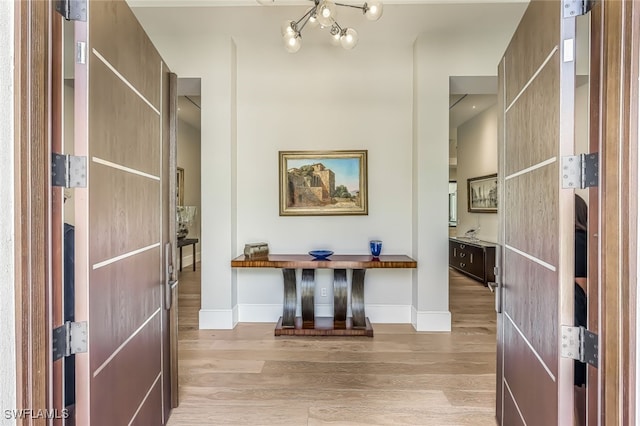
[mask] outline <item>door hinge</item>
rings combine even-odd
[[[61,358],[69,356],[73,354],[87,352],[87,322],[73,322],[67,321],[65,324],[53,330],[52,342],[53,360],[55,361]]]
[[[599,162],[599,153],[591,153],[589,154],[583,154],[572,156],[566,156],[562,157],[562,189],[581,189],[598,186]]]
[[[592,9],[594,1],[592,0],[563,0],[563,18],[569,18],[586,14]]]
[[[87,19],[87,0],[55,0],[55,7],[56,11],[62,15],[67,21],[81,21],[85,22]]]
[[[562,338],[561,353],[562,357],[575,359],[583,363],[587,363],[597,368],[598,366],[598,335],[581,326],[576,327],[561,325]]]
[[[74,156],[56,153],[52,153],[51,176],[53,186],[69,188],[86,187],[87,181],[87,158],[80,156]]]

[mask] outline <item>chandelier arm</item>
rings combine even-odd
[[[306,17],[306,21],[305,19],[303,23],[298,30],[298,34],[301,34],[302,31],[307,24],[310,20],[311,16],[311,14],[307,14]],[[304,20],[304,17],[303,18]]]
[[[302,26],[303,27],[305,26],[308,21],[311,15],[315,9],[315,7],[311,7],[298,21],[295,22],[296,27],[303,21],[306,19],[306,20]],[[303,29],[301,28],[297,31],[301,31]]]
[[[359,6],[346,4],[335,2],[334,3],[335,5],[340,6],[354,8],[362,10],[364,12],[366,12],[366,2],[364,6]]]

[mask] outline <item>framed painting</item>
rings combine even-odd
[[[184,206],[184,169],[181,167],[177,167],[176,184],[176,200],[177,206]]]
[[[468,212],[477,213],[497,213],[498,205],[497,182],[497,174],[490,175],[467,179],[468,186],[467,190],[468,196]]]
[[[356,150],[354,151],[279,151],[279,215],[284,216],[323,215],[368,215],[367,174],[367,150]]]

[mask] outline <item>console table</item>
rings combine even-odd
[[[333,255],[324,260],[316,260],[309,255],[286,255],[270,254],[267,258],[249,259],[242,255],[230,261],[233,268],[279,268],[283,270],[284,286],[283,314],[275,327],[275,335],[340,336],[366,336],[373,337],[373,330],[369,320],[365,315],[364,298],[364,278],[366,269],[385,268],[416,268],[417,262],[406,255],[383,255],[377,258],[367,255]],[[333,287],[334,291],[334,317],[315,317],[314,295],[315,291],[315,269],[333,269],[334,273]],[[302,269],[301,284],[301,317],[295,317],[297,304],[296,289],[296,269]],[[347,317],[347,269],[352,269],[351,304],[352,317]]]
[[[177,246],[179,249],[180,260],[179,263],[179,270],[182,271],[182,266],[183,262],[182,260],[183,256],[183,252],[182,250],[184,246],[192,245],[193,259],[193,271],[196,271],[196,245],[200,240],[196,238],[183,238],[177,240]]]
[[[449,242],[449,266],[485,284],[495,281],[495,276],[494,272],[496,244],[484,241],[460,237],[450,237]]]

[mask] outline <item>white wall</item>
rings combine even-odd
[[[238,171],[237,242],[240,249],[246,242],[267,241],[273,253],[305,253],[313,249],[328,249],[345,254],[367,254],[369,239],[383,239],[383,253],[411,254],[410,240],[411,230],[411,156],[412,54],[410,46],[374,47],[363,45],[350,52],[339,50],[318,52],[316,46],[292,55],[282,52],[265,51],[262,46],[238,40]],[[369,214],[365,216],[279,217],[278,150],[342,150],[346,149],[368,149],[368,180]],[[238,270],[239,321],[263,320],[277,321],[282,309],[282,273],[277,270]],[[411,302],[411,271],[368,271],[365,299],[369,308],[368,314],[372,321],[392,320],[396,311],[404,311],[404,317],[396,322],[408,322]],[[318,271],[316,287],[317,314],[331,316],[332,280],[330,271]],[[249,310],[258,308],[271,313],[267,316],[255,317]],[[327,297],[320,297],[320,287],[328,288]]]
[[[13,2],[0,2],[0,46],[6,46],[0,50],[0,70],[5,77],[0,82],[0,140],[4,141],[3,147],[0,151],[0,179],[3,183],[0,187],[0,202],[6,215],[0,223],[0,275],[2,279],[0,283],[0,300],[2,304],[0,311],[0,334],[2,341],[0,348],[0,358],[4,366],[0,370],[0,414],[3,418],[2,425],[16,425],[15,419],[4,419],[4,410],[16,409],[15,309],[15,294],[14,290],[15,276],[15,269],[14,246],[15,234],[13,217],[14,203],[14,117],[13,109],[14,89],[12,76],[14,67],[14,6]]]
[[[464,33],[460,28],[453,26],[450,34],[423,34],[418,37],[415,50],[416,72],[416,107],[415,118],[416,138],[414,142],[414,189],[417,193],[417,199],[413,206],[414,222],[413,238],[414,252],[421,270],[429,272],[415,275],[413,285],[413,322],[418,330],[446,329],[446,318],[444,313],[448,313],[448,276],[447,183],[449,176],[448,164],[449,114],[449,76],[492,76],[497,74],[497,65],[518,22],[506,22],[501,25],[494,25],[481,33]],[[462,180],[458,169],[458,182]],[[459,191],[459,200],[463,199]]]
[[[413,45],[391,39],[382,44],[362,44],[350,52],[319,44],[307,45],[295,55],[287,54],[280,45],[272,46],[269,39],[244,34],[231,36],[172,33],[163,27],[150,35],[165,60],[180,77],[200,77],[202,82],[202,291],[201,328],[230,328],[239,320],[275,321],[282,311],[282,276],[279,270],[231,270],[229,263],[248,241],[267,241],[273,253],[296,253],[324,247],[342,253],[367,253],[367,241],[374,237],[384,240],[383,252],[408,254],[418,259],[418,270],[367,271],[366,310],[372,322],[412,322],[418,330],[450,330],[451,320],[448,305],[447,244],[449,162],[448,157],[448,120],[449,76],[454,75],[495,75],[497,64],[516,23],[494,25],[489,30],[462,35],[458,28],[443,36],[423,35]],[[365,149],[369,151],[369,216],[278,217],[278,150]],[[317,287],[331,287],[329,271],[318,271]],[[318,298],[320,314],[330,310],[331,293],[325,298]]]
[[[196,215],[193,226],[190,228],[188,238],[200,238],[201,222],[201,160],[200,131],[184,121],[179,119],[177,129],[177,166],[184,168],[184,205],[196,207]],[[193,261],[193,246],[185,246],[183,249],[183,267],[191,265]],[[196,258],[200,261],[200,244],[196,244]]]
[[[497,105],[494,105],[458,127],[458,175],[458,217],[457,236],[464,236],[465,232],[471,228],[480,228],[476,236],[480,239],[492,242],[498,242],[498,215],[493,213],[468,213],[468,202],[467,179],[484,176],[497,173]]]

